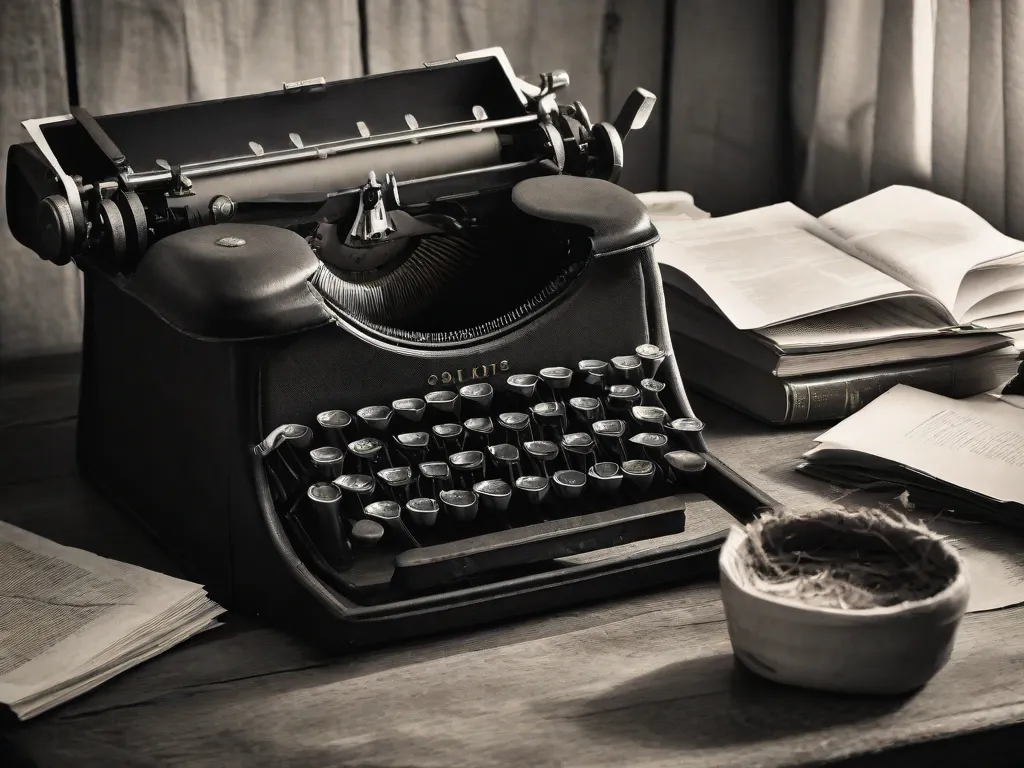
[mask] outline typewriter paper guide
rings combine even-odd
[[[288,136],[296,133],[307,146],[362,138],[357,122],[363,122],[373,136],[409,131],[406,115],[413,115],[421,128],[474,121],[474,107],[482,107],[489,121],[530,117],[516,87],[497,58],[480,58],[370,77],[326,83],[321,90],[296,92],[280,91],[97,117],[96,121],[116,145],[135,174],[160,170],[158,158],[174,165],[189,165],[238,157],[240,149],[254,142],[266,153],[295,149]],[[70,121],[44,125],[42,131],[67,173],[91,178],[102,174],[88,173],[87,164],[103,161],[79,124]]]

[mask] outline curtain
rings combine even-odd
[[[927,188],[967,204],[998,228],[1014,236],[1024,237],[1024,14],[1024,0],[797,0],[792,85],[792,100],[798,168],[797,202],[816,215],[890,184],[907,184]]]

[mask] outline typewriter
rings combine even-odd
[[[485,49],[407,71],[327,83],[322,78],[286,84],[276,92],[98,117],[84,110],[24,123],[31,141],[10,148],[7,171],[8,216],[14,236],[48,262],[76,265],[84,275],[85,316],[77,454],[82,476],[142,524],[217,601],[235,611],[271,620],[334,648],[370,644],[508,619],[714,574],[724,534],[686,536],[686,503],[708,497],[742,520],[776,503],[709,453],[673,357],[653,245],[659,237],[642,202],[616,183],[623,166],[623,142],[646,123],[656,97],[637,88],[613,122],[592,122],[584,105],[556,100],[570,80],[564,70],[542,74],[535,84],[517,76],[501,49]]]

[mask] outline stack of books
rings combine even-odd
[[[922,189],[894,185],[816,218],[789,202],[724,217],[703,219],[650,209],[662,239],[655,249],[663,277],[674,348],[686,385],[772,425],[843,420],[900,382],[954,399],[999,389],[1018,372],[1019,352],[1008,333],[1024,330],[1024,242],[1003,235],[967,207]]]

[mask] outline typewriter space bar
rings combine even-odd
[[[681,532],[685,529],[685,504],[681,495],[659,499],[569,518],[528,525],[508,530],[406,551],[396,557],[392,584],[401,589],[419,591],[454,583],[484,572],[545,561]]]

